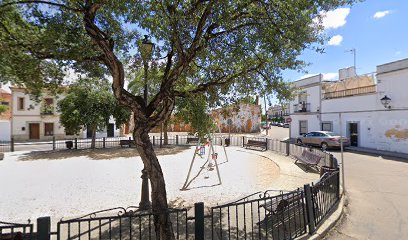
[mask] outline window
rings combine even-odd
[[[298,97],[299,99],[299,103],[306,103],[307,101],[307,93],[305,92],[301,92]]]
[[[324,131],[332,131],[333,129],[332,122],[322,122],[321,126],[321,130]]]
[[[24,99],[25,101],[24,97],[19,97],[17,101],[17,105],[18,103],[17,108],[19,110],[24,110],[25,106],[25,102]]]
[[[9,102],[4,102],[6,101],[0,103],[2,104],[0,105],[9,106]]]
[[[54,123],[45,123],[44,126],[44,135],[47,136],[53,136],[54,134]]]
[[[45,98],[43,103],[42,110],[42,114],[53,114],[54,112],[53,98]]]
[[[303,121],[299,121],[299,134],[302,135],[306,134],[308,131],[308,125],[307,127],[308,123],[307,120],[301,120]]]

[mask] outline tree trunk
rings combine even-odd
[[[96,145],[96,127],[92,127],[92,136],[91,145],[91,149],[95,149]]]
[[[165,240],[174,240],[175,238],[173,232],[172,225],[169,217],[167,200],[167,196],[165,182],[162,170],[157,157],[154,151],[153,146],[149,138],[149,130],[146,125],[135,121],[135,126],[133,134],[136,146],[144,164],[144,167],[147,171],[149,176],[151,187],[151,192],[152,208],[154,215],[154,223],[156,231],[156,239]]]
[[[168,119],[164,121],[163,126],[164,141],[164,145],[168,145],[168,125],[169,121]]]

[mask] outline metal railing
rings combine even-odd
[[[299,104],[295,104],[293,105],[294,109],[294,112],[308,112],[312,111],[310,109],[310,103],[300,103]]]
[[[340,177],[339,171],[330,173],[326,173],[322,177],[318,182],[314,184],[312,183],[311,189],[313,206],[313,212],[315,224],[317,227],[321,223],[324,218],[332,209],[335,205],[340,199],[339,190],[339,175]]]
[[[0,141],[0,152],[9,152],[11,151],[12,143],[9,141]]]
[[[211,208],[211,239],[293,239],[306,233],[307,225],[305,218],[306,214],[304,204],[304,195],[302,190],[298,189],[292,192],[284,193],[281,191],[267,191],[263,193],[259,192],[234,202],[214,207]]]
[[[351,96],[366,94],[371,93],[375,93],[376,91],[376,85],[372,85],[370,86],[361,87],[355,88],[347,89],[339,91],[330,92],[326,92],[323,94],[323,98],[326,99],[339,98]]]
[[[141,239],[139,240],[150,239],[152,240],[157,239],[155,231],[154,218],[159,215],[151,212],[143,211],[138,211],[137,207],[131,207],[127,208],[115,208],[94,212],[81,217],[65,220],[63,219],[58,222],[56,235],[58,240],[67,240],[82,239],[86,240],[101,239],[113,239],[117,240],[128,239]],[[188,239],[189,232],[188,231],[187,209],[168,209],[167,213],[168,213],[176,239]]]
[[[0,239],[14,239],[29,240],[33,239],[34,240],[33,235],[33,224],[31,224],[29,220],[27,224],[4,222],[0,221]]]

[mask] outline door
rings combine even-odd
[[[352,146],[356,146],[357,148],[358,144],[358,123],[349,123],[349,129],[350,141],[350,145]]]
[[[88,126],[87,129],[87,138],[92,138],[92,128]]]
[[[30,123],[29,126],[29,139],[40,139],[40,128],[39,123]]]
[[[107,137],[114,137],[114,124],[110,123],[109,122],[107,129]]]

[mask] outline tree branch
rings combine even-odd
[[[19,1],[11,2],[0,5],[0,8],[6,7],[11,5],[28,4],[36,4],[34,3],[41,4],[45,4],[62,8],[72,11],[76,12],[81,13],[84,11],[83,9],[75,8],[65,5],[57,3],[41,0],[25,0],[27,1],[21,0],[23,1]]]

